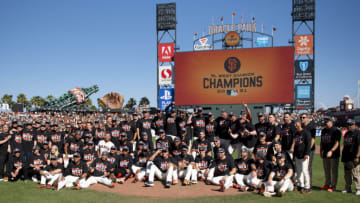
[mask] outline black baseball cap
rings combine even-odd
[[[217,136],[214,136],[213,140],[215,141],[219,141],[221,139]]]
[[[34,152],[36,150],[40,150],[40,147],[37,145],[33,147]]]
[[[127,137],[127,133],[126,132],[122,132],[121,135],[123,137]]]
[[[219,148],[217,153],[219,154],[220,153],[224,153],[226,151],[222,148]]]
[[[116,150],[116,148],[117,147],[113,146],[112,145],[111,150]]]
[[[162,134],[166,132],[162,129],[159,129],[158,133],[159,131],[159,134]]]
[[[272,141],[273,145],[277,144],[281,145],[281,143],[279,141],[275,140]]]
[[[101,156],[108,156],[110,154],[106,151],[103,151],[101,154]]]
[[[46,127],[46,123],[41,123],[41,127]]]
[[[168,148],[164,147],[163,149],[162,147],[162,152],[168,152]]]
[[[142,137],[144,136],[148,136],[148,133],[144,131],[144,132],[141,133]]]
[[[144,145],[146,144],[142,141],[140,141],[139,140],[138,145]]]
[[[326,123],[330,121],[333,122],[333,119],[330,117],[326,117],[322,120],[324,120],[324,123]]]
[[[17,119],[13,119],[12,122],[13,123],[17,123],[19,121]]]
[[[278,153],[276,156],[278,159],[285,158],[285,154],[283,153]]]
[[[260,132],[259,135],[259,137],[266,137],[266,134],[264,132]]]
[[[148,151],[149,150],[148,146],[144,144],[142,150],[144,151]]]
[[[257,156],[262,159],[265,159],[265,155],[264,152],[260,151],[257,151],[256,156]]]
[[[187,132],[187,129],[185,128],[181,128],[182,133],[183,132]]]
[[[186,149],[187,150],[188,149],[188,145],[187,144],[183,144],[181,147],[181,149]]]
[[[122,149],[122,151],[129,151],[129,147],[127,146],[123,146]]]
[[[180,142],[181,141],[179,137],[175,137],[174,140],[174,142]]]
[[[214,114],[212,112],[208,112],[208,115],[211,116]]]
[[[81,156],[79,152],[75,152],[73,155],[73,157],[80,157]]]
[[[356,123],[356,121],[352,119],[348,119],[347,122],[348,125],[355,125]]]
[[[197,112],[202,112],[203,110],[202,106],[201,108],[200,106],[197,110],[199,111]]]
[[[258,117],[263,117],[265,115],[261,112],[259,112],[258,115]]]
[[[44,140],[43,145],[48,145],[49,144],[47,140]]]
[[[93,145],[95,143],[91,140],[87,142],[87,145]]]
[[[241,152],[244,152],[249,153],[249,150],[245,148],[243,148],[242,147]]]
[[[16,153],[20,152],[22,151],[18,148],[15,148],[13,152]]]

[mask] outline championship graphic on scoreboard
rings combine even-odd
[[[184,52],[176,53],[175,61],[176,65],[175,74],[175,95],[177,95],[175,102],[179,105],[202,104],[235,104],[243,102],[248,103],[291,103],[293,99],[293,70],[293,47],[279,47],[277,48],[265,48],[232,50],[211,51],[195,52]]]

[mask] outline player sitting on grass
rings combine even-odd
[[[265,197],[270,197],[276,194],[280,197],[284,195],[286,191],[292,191],[294,187],[293,186],[293,182],[292,184],[291,178],[293,174],[293,169],[291,165],[285,163],[285,154],[281,153],[280,153],[276,155],[277,165],[273,168],[272,169],[269,175],[268,180],[266,183],[266,188],[264,194]]]
[[[249,182],[251,169],[251,164],[255,163],[254,162],[253,159],[250,158],[249,155],[248,149],[244,148],[243,148],[241,152],[241,158],[235,160],[235,165],[237,169],[237,172],[234,177],[236,184],[234,184],[235,188],[237,185],[239,189],[241,192],[247,191],[249,188],[246,184],[250,183]]]
[[[205,181],[208,176],[211,167],[212,169],[213,165],[213,158],[206,153],[206,149],[205,148],[201,148],[199,149],[200,153],[196,158],[195,161],[195,169],[193,170],[192,179],[192,183],[197,183],[197,179],[200,178],[200,180],[201,180]]]
[[[259,193],[263,193],[265,191],[265,187],[264,182],[266,181],[271,169],[271,162],[265,159],[265,155],[263,151],[258,151],[255,156],[255,163],[251,164],[251,171],[249,179],[249,185],[255,189],[259,189]]]
[[[88,174],[88,167],[86,163],[81,160],[81,157],[79,153],[74,153],[73,155],[73,159],[74,161],[69,164],[64,173],[64,175],[58,183],[57,190],[61,190],[64,187],[71,187],[75,186],[77,190],[78,189],[83,188]]]
[[[214,164],[214,168],[210,169],[209,175],[207,179],[209,181],[213,184],[216,185],[220,185],[220,191],[224,192],[226,190],[232,186],[233,186],[233,177],[236,172],[236,167],[235,167],[233,158],[231,156],[227,156],[224,149],[223,148],[219,148],[217,156],[218,156],[218,159],[216,159]]]
[[[62,175],[63,169],[63,165],[59,163],[58,164],[57,158],[59,157],[52,155],[50,157],[50,165],[47,165],[44,170],[42,170],[40,171],[41,177],[40,186],[39,184],[38,188],[44,188],[46,184],[46,188],[50,190],[54,182],[58,180]],[[47,186],[46,183],[47,179],[48,181]]]
[[[194,169],[195,164],[194,160],[192,156],[188,154],[188,145],[184,144],[183,144],[181,148],[181,155],[175,158],[176,160],[177,158],[177,165],[178,165],[177,169],[174,170],[173,175],[173,180],[177,181],[179,177],[180,178],[184,178],[183,185],[190,185],[190,180],[192,173],[193,167]]]
[[[93,184],[100,183],[106,185],[110,187],[114,187],[115,185],[115,181],[114,179],[112,180],[109,178],[111,169],[110,165],[107,160],[108,154],[108,152],[104,151],[103,151],[101,155],[101,158],[96,159],[91,165],[89,170],[92,175],[87,180],[83,185],[83,188],[86,188]]]
[[[160,180],[165,180],[165,187],[169,189],[172,181],[173,171],[175,163],[175,162],[172,157],[169,157],[169,153],[168,148],[162,148],[164,149],[159,149],[150,157],[149,162],[150,171],[149,175],[148,182],[145,183],[145,186],[152,187],[154,186],[154,176],[155,176]]]

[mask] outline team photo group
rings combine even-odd
[[[316,146],[315,142],[316,130],[321,128],[320,155],[322,159],[325,177],[323,189],[332,192],[337,188],[338,168],[344,167],[345,188],[342,193],[352,193],[351,187],[353,179],[356,186],[355,194],[360,196],[360,135],[354,120],[347,120],[347,131],[343,138],[340,129],[334,126],[333,118],[308,114],[258,114],[258,123],[252,124],[253,117],[245,104],[245,111],[237,113],[223,111],[217,118],[210,112],[205,115],[200,107],[192,113],[180,110],[163,111],[159,109],[153,114],[147,111],[136,113],[80,114],[48,113],[28,114],[18,117],[8,114],[2,114],[0,122],[0,177],[2,181],[12,182],[21,180],[39,182],[38,187],[59,190],[66,187],[81,189],[97,183],[112,187],[118,184],[130,184],[142,181],[146,187],[152,187],[156,184],[163,184],[166,189],[178,184],[186,186],[203,181],[207,184],[218,185],[221,192],[231,188],[241,192],[255,191],[267,197],[282,196],[289,191],[297,191],[303,194],[310,194],[312,190],[312,164]],[[339,162],[343,162],[343,166],[339,166]]]

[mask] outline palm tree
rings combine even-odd
[[[146,97],[142,97],[140,100],[139,105],[144,106],[144,107],[150,104],[150,102],[148,98]]]
[[[45,99],[39,96],[33,96],[30,101],[32,105],[34,105],[36,107],[40,107],[44,106],[45,100]]]
[[[89,98],[87,98],[86,102],[83,104],[88,107],[94,106],[92,104],[92,100]]]
[[[125,108],[132,109],[133,109],[133,108],[136,104],[136,100],[134,98],[130,98],[128,101],[128,102],[125,107]]]
[[[106,107],[104,104],[99,101],[99,99],[97,99],[97,106],[103,109],[107,108]]]
[[[20,93],[17,97],[17,103],[20,103],[24,104],[25,108],[28,109],[31,107],[31,104],[27,99],[25,95],[26,94]]]
[[[52,95],[48,95],[46,98],[46,100],[53,100],[55,97]]]
[[[12,100],[13,95],[12,97],[12,95],[4,94],[2,98],[1,99],[2,102],[5,103],[9,104],[9,108],[12,109],[14,102]]]

